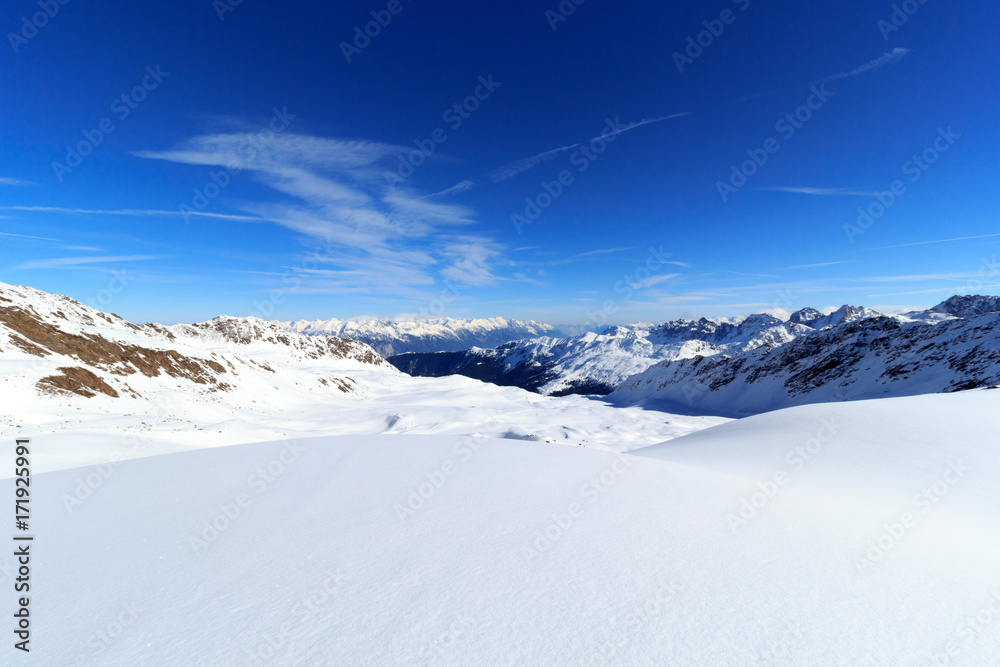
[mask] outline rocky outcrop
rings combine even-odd
[[[92,397],[99,393],[115,398],[119,397],[119,393],[96,374],[84,368],[78,367],[60,367],[61,374],[45,377],[38,381],[37,386],[40,391],[53,394],[70,393],[85,397]]]
[[[39,314],[14,306],[0,306],[0,322],[22,338],[20,349],[36,356],[55,354],[71,357],[86,365],[98,368],[120,376],[127,376],[138,372],[148,377],[155,377],[163,373],[171,377],[187,379],[197,384],[219,385],[218,376],[226,373],[226,369],[216,361],[185,356],[174,350],[158,350],[111,340],[101,335],[84,333],[76,334],[66,332],[58,327],[44,321]]]

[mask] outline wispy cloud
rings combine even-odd
[[[195,211],[183,212],[179,210],[172,211],[168,210],[139,210],[135,209],[101,210],[39,206],[0,206],[0,210],[53,213],[75,215],[106,215],[140,217],[178,217],[189,216],[248,222],[266,222],[266,219],[239,215],[234,215]]]
[[[581,144],[570,145],[550,150],[525,158],[510,162],[486,175],[495,183],[497,183],[508,180],[541,164],[556,158],[563,154],[580,146]]]
[[[654,286],[674,279],[680,277],[680,274],[675,273],[671,274],[655,275],[643,280],[636,282],[632,284],[633,289],[640,290],[646,289]]]
[[[818,84],[854,77],[899,61],[912,52],[907,48],[896,48],[891,52],[883,55],[858,67],[853,70],[832,75],[814,82]],[[737,99],[736,103],[744,102],[770,96],[779,93],[789,92],[798,88],[789,88],[778,90],[773,90],[754,94]]]
[[[0,186],[37,186],[38,184],[33,182],[15,178],[4,177],[0,177]]]
[[[206,166],[226,166],[234,162],[276,194],[261,201],[241,204],[241,208],[258,220],[271,221],[306,237],[310,246],[321,240],[324,249],[316,259],[327,266],[311,272],[312,279],[299,292],[378,295],[418,299],[426,298],[437,277],[462,281],[466,284],[486,284],[496,279],[491,267],[502,254],[502,248],[490,239],[464,231],[476,223],[473,210],[433,199],[469,187],[468,181],[430,197],[409,188],[388,189],[383,174],[405,147],[370,141],[348,140],[291,134],[278,135],[258,150],[253,160],[244,159],[244,134],[223,133],[197,136],[170,150],[137,152],[139,157]]]
[[[14,233],[0,232],[0,236],[6,236],[26,239],[35,240],[55,242],[62,242],[58,239],[56,239],[45,237],[41,237],[18,234]]]
[[[878,248],[874,248],[873,250],[879,250],[900,248],[924,245],[946,243],[980,239],[1000,237],[1000,233],[996,233],[994,234],[989,234],[954,238],[926,241],[895,245]]]
[[[584,252],[572,256],[566,259],[553,262],[557,264],[563,264],[570,263],[596,257],[627,251],[635,249],[634,245],[633,247],[602,248]]]
[[[846,260],[844,261],[839,261],[820,263],[801,265],[786,267],[785,266],[785,270],[798,270],[802,269],[819,268],[840,265],[851,262]]]
[[[757,189],[761,191],[779,192],[817,196],[873,196],[876,192],[847,188],[800,187],[765,187]]]
[[[439,192],[424,196],[422,199],[438,198],[442,198],[466,192],[474,188],[476,184],[473,180],[465,180],[453,186]]]
[[[897,47],[892,51],[881,56],[862,65],[851,71],[835,74],[822,79],[820,82],[828,82],[857,76],[883,67],[897,62],[911,53],[909,49]]]
[[[519,272],[514,274],[514,280],[517,282],[521,282],[541,287],[546,287],[549,285],[547,283],[531,277],[523,273]]]
[[[118,263],[162,259],[162,256],[142,255],[130,255],[126,256],[101,256],[79,257],[49,258],[49,259],[28,261],[13,268],[22,270],[31,269],[70,269],[95,264]]]
[[[767,274],[763,274],[747,273],[728,270],[720,270],[721,273],[723,273],[745,277],[765,278],[780,279],[780,277],[775,275]]]
[[[496,183],[506,181],[543,163],[554,159],[567,152],[583,146],[586,141],[545,151],[532,156],[511,162],[491,172],[486,176]],[[646,119],[622,125],[619,123],[615,129],[603,136],[617,136],[646,125],[684,116],[690,115],[690,111],[671,115]],[[587,141],[594,141],[603,137],[597,136]]]

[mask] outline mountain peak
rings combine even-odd
[[[994,296],[972,295],[956,295],[930,309],[934,312],[949,314],[962,319],[968,319],[1000,311],[1000,297]]]

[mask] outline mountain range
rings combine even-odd
[[[559,330],[550,325],[532,321],[509,320],[504,318],[474,319],[459,319],[442,317],[422,320],[410,319],[335,319],[315,321],[304,320],[286,323],[289,329],[296,332],[314,336],[320,335],[350,338],[367,344],[384,357],[413,352],[461,351],[476,347],[495,347],[511,341],[546,336],[560,336]]]
[[[761,313],[738,319],[675,320],[656,325],[614,326],[572,337],[544,336],[505,342],[493,348],[473,347],[463,351],[410,352],[385,359],[370,345],[332,332],[352,331],[393,349],[398,345],[437,349],[464,341],[557,332],[552,326],[503,319],[477,320],[442,319],[429,322],[331,321],[310,325],[223,316],[198,324],[135,324],[60,296],[29,288],[0,285],[0,352],[5,363],[2,382],[16,384],[18,392],[106,399],[133,398],[158,414],[184,413],[188,421],[226,421],[236,414],[250,422],[269,410],[275,418],[289,407],[326,415],[345,395],[381,401],[374,429],[433,428],[415,407],[408,417],[390,404],[390,395],[401,406],[442,385],[422,378],[460,376],[511,388],[512,405],[525,403],[514,387],[545,396],[598,395],[616,407],[638,406],[682,414],[736,417],[807,403],[954,391],[1000,384],[1000,297],[956,296],[928,310],[888,316],[867,308],[846,306],[827,314],[807,307],[784,319]],[[501,433],[517,437],[538,436],[525,423],[516,428],[505,420]],[[198,418],[210,404],[218,415]],[[474,381],[461,391],[482,392]]]
[[[620,409],[582,397],[550,398],[513,387],[499,387],[458,376],[432,379],[411,377],[395,369],[367,344],[338,336],[302,334],[289,330],[287,323],[223,316],[197,324],[135,324],[60,295],[0,282],[0,435],[34,434],[59,453],[59,465],[85,462],[80,456],[146,456],[198,446],[217,446],[273,439],[343,435],[426,434],[454,437],[489,437],[600,448],[632,448],[660,442],[728,419],[672,416],[637,409]]]
[[[493,349],[473,349],[458,353],[406,354],[390,357],[389,362],[410,375],[433,376],[457,374],[555,396],[571,394],[608,395],[615,404],[657,406],[677,412],[740,416],[803,403],[949,391],[995,384],[1000,380],[1000,336],[997,325],[1000,314],[1000,298],[981,296],[956,296],[930,309],[888,316],[867,308],[846,305],[826,316],[812,307],[799,310],[785,320],[761,313],[738,320],[679,320],[653,326],[631,327],[617,326],[571,338],[548,338],[511,342]]]

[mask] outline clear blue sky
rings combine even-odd
[[[224,313],[290,319],[419,313],[530,318],[559,323],[660,320],[686,314],[722,315],[849,303],[879,307],[931,305],[956,292],[1000,292],[1000,168],[1000,44],[994,35],[1000,12],[995,2],[913,2],[904,24],[889,1],[804,2],[655,2],[587,0],[562,17],[557,0],[497,3],[384,1],[293,4],[246,0],[235,6],[209,0],[139,3],[71,0],[48,18],[36,2],[18,0],[5,4],[1,114],[4,158],[0,174],[0,280],[63,293],[135,320],[194,321]],[[859,206],[876,214],[858,224]],[[753,175],[733,178],[732,164]]]

